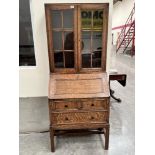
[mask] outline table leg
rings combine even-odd
[[[55,152],[54,141],[54,129],[50,127],[50,133],[51,145],[51,152]]]
[[[120,98],[116,98],[114,95],[114,91],[110,89],[110,96],[118,102],[121,102],[121,99]]]

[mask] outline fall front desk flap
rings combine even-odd
[[[108,97],[110,96],[107,75],[106,73],[99,73],[95,74],[51,74],[49,84],[49,96],[48,94],[49,99],[55,99],[74,98],[83,98],[104,97]]]

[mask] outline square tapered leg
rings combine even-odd
[[[51,152],[55,152],[54,141],[54,129],[50,127],[50,133],[51,145]]]

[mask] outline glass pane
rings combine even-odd
[[[91,68],[91,54],[87,53],[82,53],[82,68]]]
[[[92,42],[93,46],[93,51],[96,50],[103,48],[102,47],[102,32],[93,32],[93,38],[92,36],[93,40]]]
[[[30,45],[31,46],[27,45],[26,46],[24,45],[25,46],[20,45],[19,48],[19,66],[35,66],[36,65],[34,51],[34,47]]]
[[[72,32],[65,32],[64,35],[64,49],[67,50],[74,50],[74,33]]]
[[[101,67],[101,60],[102,46],[102,32],[93,32],[93,48],[92,63],[92,67],[98,68],[96,67]]]
[[[71,10],[64,10],[63,13],[64,22],[63,25],[64,28],[73,28],[73,22],[74,24],[73,17],[73,10],[69,9]]]
[[[53,31],[53,48],[57,50],[61,50],[62,48],[62,32],[59,32]]]
[[[65,67],[68,68],[74,68],[74,52],[65,52]]]
[[[61,12],[61,11],[56,10],[52,10],[51,12],[52,16],[51,14],[52,18],[52,21],[51,19],[52,24],[51,22],[52,28],[61,28],[62,27],[61,24],[62,26]]]
[[[82,31],[82,45],[81,46],[82,50],[87,51],[89,51],[91,48],[91,32]]]
[[[82,29],[90,29],[92,24],[91,25],[92,21],[92,11],[88,10],[84,10],[86,11],[82,10],[81,13],[81,25]]]
[[[103,11],[101,10],[97,10],[93,12],[93,29],[102,29],[103,25]]]
[[[63,52],[55,52],[54,55],[54,59],[55,67],[58,68],[64,68],[64,64],[63,61],[64,63],[63,58]]]
[[[98,68],[96,67],[101,67],[101,50],[99,51],[94,51],[92,55],[92,67]]]
[[[20,0],[19,3],[19,65],[22,66],[35,66],[36,64],[34,49],[33,37],[32,30],[31,18],[30,11],[30,6],[29,1],[25,0]]]

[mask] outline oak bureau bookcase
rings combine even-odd
[[[49,97],[49,106],[50,128],[51,150],[53,153],[55,149],[54,144],[54,136],[61,134],[94,133],[104,134],[105,138],[105,149],[108,149],[109,141],[109,97],[110,97],[108,81],[106,71],[107,36],[108,28],[108,10],[109,6],[106,2],[105,4],[45,4],[46,21],[48,44],[48,50],[50,69],[49,92],[48,99]]]

